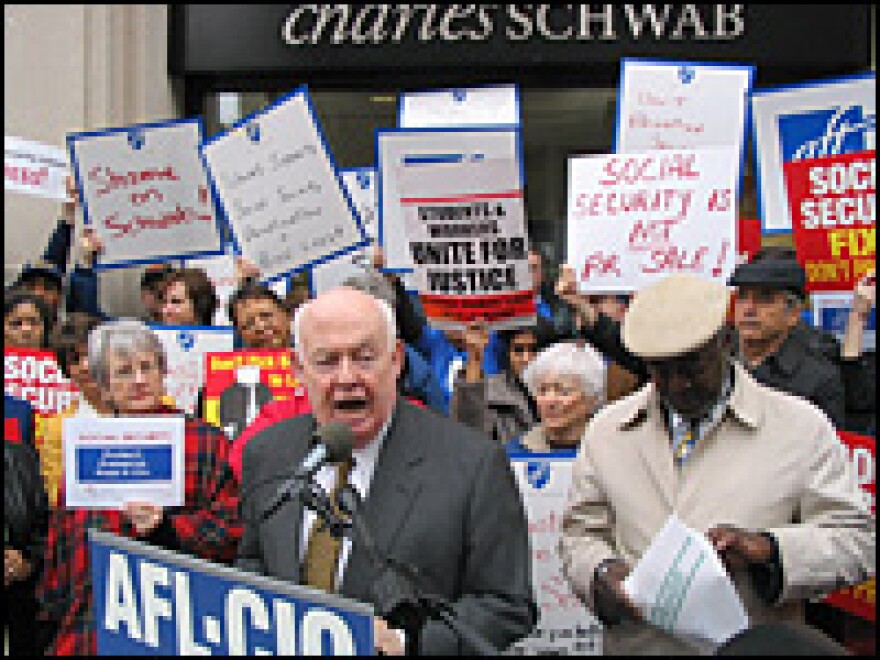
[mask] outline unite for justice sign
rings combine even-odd
[[[865,151],[857,153],[790,162],[784,166],[796,247],[799,259],[807,272],[807,291],[811,293],[826,292],[850,292],[865,275],[876,269],[876,151]]]
[[[739,156],[733,149],[702,149],[687,151],[660,151],[642,154],[571,158],[569,163],[568,260],[577,273],[580,291],[584,293],[621,292],[637,291],[675,273],[689,273],[725,284],[736,265],[737,221],[736,186]]]
[[[534,320],[536,309],[527,260],[528,252],[519,131],[463,129],[446,131],[424,130],[382,132],[379,139],[384,234],[404,233],[408,257],[415,266],[414,281],[422,299],[425,314],[436,328],[457,329],[482,318],[495,329],[515,327]]]

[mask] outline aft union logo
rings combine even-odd
[[[254,122],[247,125],[246,129],[246,133],[248,137],[251,141],[255,143],[259,143],[261,138],[261,130],[259,124]]]
[[[527,463],[527,479],[531,486],[540,491],[549,484],[552,470],[550,463],[545,461],[536,461]]]
[[[779,125],[784,162],[789,162],[862,152],[875,149],[876,114],[867,112],[863,106],[855,105],[829,108],[795,115],[780,116]]]
[[[684,66],[679,69],[678,75],[680,80],[683,85],[689,85],[695,80],[696,76],[696,68],[689,66]]]
[[[468,92],[463,89],[457,89],[452,91],[454,101],[458,104],[462,104],[466,102],[468,98]]]
[[[365,191],[370,190],[372,186],[372,174],[369,172],[358,172],[356,176],[357,182],[361,189]]]
[[[128,135],[128,143],[134,150],[139,151],[143,146],[145,142],[145,136],[141,130],[132,130]]]
[[[189,352],[195,346],[196,340],[195,334],[189,331],[182,331],[178,333],[178,343],[181,348],[185,352]]]

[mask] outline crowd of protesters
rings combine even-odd
[[[27,403],[5,396],[5,417],[19,420],[20,434],[11,442],[7,423],[5,523],[6,620],[11,653],[89,654],[96,652],[86,542],[87,529],[100,529],[213,561],[232,564],[242,532],[238,513],[242,455],[248,442],[274,423],[312,411],[306,400],[268,402],[252,424],[227,434],[196,416],[187,416],[185,434],[185,505],[174,510],[134,503],[121,511],[65,509],[63,475],[45,467],[62,463],[64,419],[72,417],[142,417],[180,413],[165,392],[166,359],[162,346],[144,322],[176,326],[211,326],[219,303],[213,285],[203,270],[162,265],[146,268],[140,284],[141,320],[111,319],[99,306],[99,276],[94,267],[102,246],[94,233],[84,230],[73,270],[68,273],[77,201],[73,187],[42,259],[27,265],[4,297],[5,346],[54,351],[62,371],[82,394],[77,402],[46,423],[40,456],[33,445],[33,414]],[[384,301],[393,311],[405,359],[397,390],[403,398],[479,431],[506,448],[510,455],[560,453],[579,457],[586,471],[576,483],[571,525],[597,524],[596,491],[612,459],[628,461],[627,447],[609,448],[607,437],[651,414],[635,405],[651,386],[691,375],[698,388],[698,365],[680,365],[664,372],[652,339],[633,339],[628,297],[579,295],[572,270],[562,266],[557,283],[544,282],[545,264],[537,251],[529,256],[538,313],[534,324],[494,334],[481,322],[457,333],[433,329],[399,279],[382,272],[382,253],[376,250],[373,267],[343,285]],[[736,379],[717,392],[719,401],[733,397],[748,425],[749,403],[732,393],[748,377],[748,397],[760,397],[759,385],[802,399],[802,404],[779,399],[780,412],[802,417],[788,424],[814,430],[827,421],[837,429],[875,435],[875,353],[863,351],[862,336],[877,295],[874,275],[866,277],[853,293],[852,311],[843,343],[805,323],[806,275],[792,250],[768,248],[737,269],[729,284],[737,292],[731,313],[725,306],[724,331],[716,352],[729,349]],[[307,298],[298,294],[284,299],[259,281],[259,272],[245,260],[236,263],[238,288],[227,305],[238,348],[248,350],[296,349],[292,327],[295,311]],[[596,547],[577,544],[579,530],[563,546],[574,586],[610,627],[620,617],[594,577],[619,570],[623,563],[587,567],[580,560]],[[651,314],[657,314],[656,338],[670,332],[664,312],[648,307],[639,310],[640,332],[651,335]],[[680,308],[679,329],[694,326],[702,310]],[[604,503],[624,519],[637,513],[610,499]],[[739,437],[719,419],[707,425]],[[703,346],[698,343],[664,355],[685,354]],[[746,479],[747,465],[741,471],[729,479]],[[675,415],[665,421],[675,436]],[[685,439],[682,452],[694,450]],[[708,341],[721,331],[713,326]],[[780,455],[768,449],[766,460]],[[780,547],[770,544],[768,557]]]

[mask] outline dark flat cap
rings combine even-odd
[[[757,287],[772,290],[793,292],[801,298],[806,298],[806,287],[807,279],[805,269],[795,260],[791,259],[779,260],[762,260],[740,265],[736,270],[729,281],[730,286],[737,287]]]

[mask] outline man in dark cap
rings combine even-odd
[[[807,399],[824,411],[838,428],[843,428],[845,421],[845,394],[840,369],[832,359],[836,349],[830,342],[835,340],[824,338],[801,321],[806,298],[806,273],[793,254],[767,250],[736,269],[729,283],[738,290],[735,312],[735,325],[739,335],[740,359],[761,384]]]

